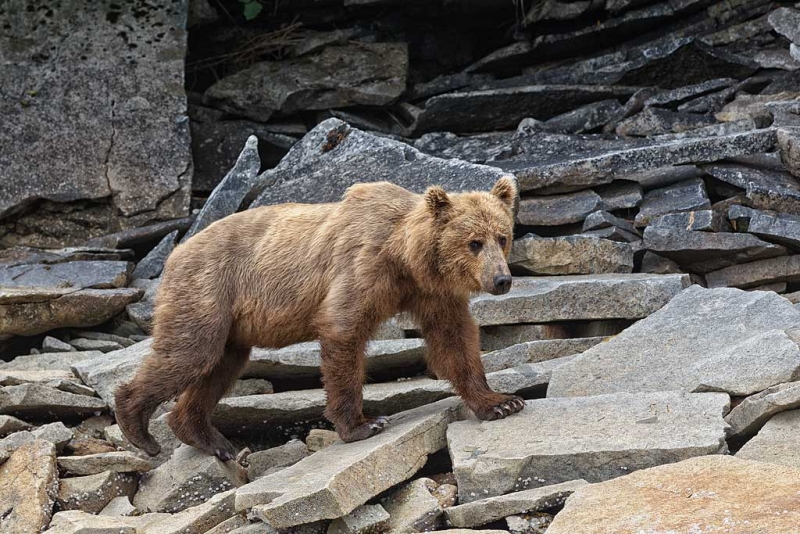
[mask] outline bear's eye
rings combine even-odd
[[[469,243],[469,246],[470,250],[474,253],[479,253],[483,246],[483,244],[481,241],[474,240]]]
[[[507,240],[506,236],[502,236],[502,235],[498,237],[498,242],[502,249],[505,249],[507,244]]]

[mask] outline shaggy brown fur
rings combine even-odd
[[[427,365],[440,378],[448,380],[480,419],[498,419],[523,409],[521,398],[492,392],[487,383],[479,351],[479,331],[468,311],[469,296],[482,290],[500,295],[510,289],[511,279],[506,261],[512,238],[512,209],[517,193],[513,180],[502,177],[491,191],[449,195],[439,187],[432,187],[422,196],[385,182],[352,186],[339,203],[311,205],[289,204],[252,209],[220,220],[175,249],[166,265],[156,305],[153,349],[131,383],[120,386],[116,393],[116,417],[123,432],[132,443],[154,456],[160,447],[147,430],[150,417],[161,403],[181,395],[167,420],[179,440],[226,460],[235,456],[235,448],[211,425],[210,412],[243,370],[252,346],[275,348],[319,338],[322,351],[322,374],[327,397],[326,415],[344,441],[362,440],[382,431],[386,418],[366,419],[362,412],[362,386],[365,376],[364,347],[379,325],[400,311],[409,311],[416,320],[427,343]]]

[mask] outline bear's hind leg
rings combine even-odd
[[[211,413],[219,401],[232,386],[240,375],[249,358],[250,349],[226,347],[224,356],[216,366],[200,380],[185,390],[168,417],[168,424],[175,434],[181,441],[223,461],[233,460],[236,455],[236,448],[211,424]]]

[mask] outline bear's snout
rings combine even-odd
[[[496,275],[493,280],[494,287],[491,293],[495,295],[502,295],[507,293],[510,291],[512,283],[512,276],[503,274],[501,275]]]

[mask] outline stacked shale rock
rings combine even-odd
[[[800,78],[798,10],[768,2],[547,1],[528,6],[496,1],[397,4],[383,0],[348,0],[327,5],[304,1],[276,7],[272,21],[302,20],[303,33],[274,58],[221,68],[221,79],[189,94],[197,209],[189,215],[188,144],[178,122],[143,121],[179,138],[182,155],[159,189],[136,188],[113,169],[123,166],[119,150],[153,150],[127,144],[136,110],[151,114],[147,95],[129,96],[126,83],[94,95],[110,105],[106,130],[87,132],[105,139],[105,165],[81,177],[86,188],[54,193],[46,181],[2,190],[0,260],[0,532],[248,533],[299,532],[353,533],[443,531],[542,533],[676,531],[795,532],[800,473],[794,448],[800,436],[800,260]],[[179,443],[166,424],[167,403],[150,424],[163,452],[151,459],[126,442],[114,420],[114,388],[130,378],[149,351],[153,300],[165,260],[175,246],[227,214],[263,204],[334,201],[354,182],[388,180],[418,192],[435,182],[450,190],[485,189],[508,173],[516,177],[522,192],[510,265],[516,276],[510,294],[474,297],[470,309],[481,329],[483,360],[492,388],[527,398],[525,411],[501,421],[479,423],[445,383],[425,375],[424,346],[407,317],[398,316],[383,326],[367,352],[366,412],[391,415],[385,432],[364,442],[342,444],[324,420],[318,343],[254,350],[245,373],[214,413],[215,424],[239,446],[253,451],[240,462],[223,463]],[[153,54],[167,61],[160,67],[181,70],[170,58],[186,43],[175,33],[127,53],[134,62]],[[192,7],[195,36],[227,24],[215,4]],[[95,15],[99,24],[144,24],[125,9],[106,5]],[[156,23],[187,16],[185,4],[153,16]],[[217,46],[261,30],[220,31]],[[32,157],[18,144],[0,157],[18,161]],[[190,64],[212,54],[189,42]],[[147,164],[159,168],[171,155],[157,151]],[[4,10],[0,19],[16,23],[20,12]],[[49,152],[36,144],[37,163],[45,164]],[[203,86],[199,71],[191,71],[190,82]],[[55,81],[70,73],[58,65]],[[451,26],[431,28],[449,16]]]

